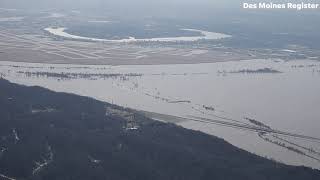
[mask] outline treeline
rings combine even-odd
[[[130,77],[141,77],[142,75],[143,74],[131,73],[126,74],[114,73],[71,73],[63,72],[59,73],[51,72],[35,72],[21,71],[16,72],[19,74],[24,74],[28,77],[41,77],[52,78],[71,79],[86,79],[99,78],[103,79],[112,78],[120,78],[123,80]]]

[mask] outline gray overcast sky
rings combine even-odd
[[[221,0],[0,0],[0,5],[3,6],[29,7],[39,7],[43,8],[47,7],[47,8],[51,7],[70,8],[75,7],[73,8],[96,7],[102,7],[106,8],[108,6],[116,8],[120,8],[121,6],[126,7],[138,8],[153,7],[174,7],[178,8],[182,6],[183,7],[191,6],[198,7],[207,7],[225,4],[229,4],[230,5],[239,4],[240,0],[230,0],[233,2]]]
[[[224,11],[232,7],[240,9],[241,5],[241,0],[0,0],[0,7],[4,7],[21,9],[25,9],[30,11],[57,10],[77,10],[90,12],[95,13],[109,12],[115,15],[124,16],[126,15],[131,16],[152,16],[179,17],[183,16],[196,17],[207,16],[212,13],[216,11]]]

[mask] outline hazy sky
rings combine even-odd
[[[197,8],[201,7],[204,8],[209,8],[213,7],[227,4],[232,5],[238,5],[241,0],[234,0],[225,2],[224,0],[0,0],[0,6],[6,6],[22,8],[73,8],[77,9],[88,8],[106,8],[110,7],[118,9],[125,8],[139,9],[140,10],[147,8],[178,8],[176,9],[190,7]]]
[[[226,11],[232,7],[240,9],[241,0],[171,0],[0,0],[0,7],[4,7],[22,9],[35,12],[46,10],[77,10],[88,13],[111,14],[121,16],[138,16],[136,17],[144,16],[167,17],[193,17],[191,18],[211,16],[213,12],[220,11]]]

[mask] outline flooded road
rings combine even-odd
[[[320,62],[308,60],[287,61],[279,60],[249,60],[243,61],[206,64],[180,65],[141,65],[137,66],[71,65],[4,62],[0,62],[0,76],[16,83],[28,85],[39,85],[56,91],[73,93],[92,97],[115,104],[140,110],[171,116],[179,117],[179,121],[173,122],[184,127],[205,132],[222,138],[236,146],[256,154],[289,164],[296,165],[303,165],[320,169],[320,130],[320,94]]]

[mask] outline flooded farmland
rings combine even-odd
[[[136,109],[145,112],[148,116],[158,120],[173,122],[184,127],[205,132],[222,138],[234,145],[253,153],[292,165],[303,165],[320,169],[320,114],[319,110],[320,104],[320,61],[304,60],[286,61],[275,59],[268,60],[254,60],[188,65],[127,65],[119,66],[97,65],[73,65],[6,62],[0,62],[0,76],[13,82],[30,86],[36,85],[45,87],[54,91],[67,92],[88,96],[115,104]],[[175,120],[170,121],[170,117],[176,117]]]

